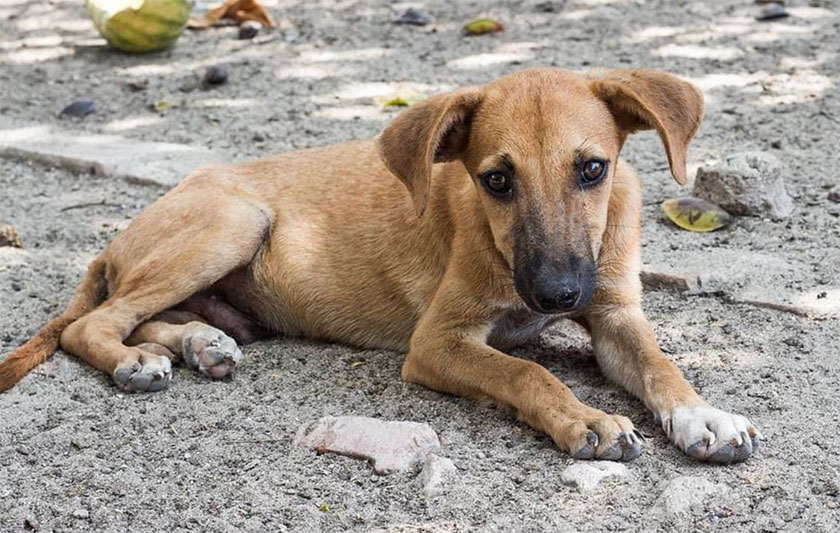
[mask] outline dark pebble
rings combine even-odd
[[[394,18],[393,22],[397,24],[404,24],[420,26],[424,26],[429,24],[434,20],[430,13],[425,10],[417,8],[408,8]]]
[[[130,90],[138,92],[146,90],[149,86],[149,79],[139,79],[135,80],[127,81],[126,85]]]
[[[546,13],[552,13],[560,11],[560,7],[557,2],[550,1],[546,1],[535,5],[536,11]]]
[[[756,19],[760,21],[766,21],[779,19],[788,17],[789,15],[782,4],[778,3],[771,3],[763,7]]]
[[[836,203],[840,203],[840,191],[832,191],[830,192],[829,192],[827,197],[830,202]]]
[[[61,111],[60,115],[81,118],[95,112],[95,103],[91,100],[82,99],[75,101],[67,106]]]
[[[262,26],[259,22],[255,21],[245,21],[240,25],[238,35],[238,39],[243,40],[252,39],[257,36],[257,35],[262,28]]]
[[[229,76],[228,71],[225,67],[216,65],[208,68],[202,79],[202,86],[207,87],[221,85],[227,82]]]

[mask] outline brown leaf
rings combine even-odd
[[[187,26],[192,29],[202,29],[211,27],[215,25],[222,19],[226,18],[234,20],[238,24],[247,21],[255,21],[259,22],[266,27],[276,27],[274,20],[264,6],[256,0],[228,0],[221,6],[211,10],[198,17],[192,17],[187,21]]]
[[[10,225],[3,226],[0,226],[0,246],[8,246],[22,248],[23,246],[15,227]]]

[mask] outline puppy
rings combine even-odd
[[[759,433],[747,419],[709,406],[661,352],[639,302],[641,182],[619,155],[626,136],[638,130],[655,129],[661,137],[674,179],[684,184],[687,147],[703,117],[703,96],[694,86],[669,74],[647,70],[602,70],[583,74],[555,69],[532,69],[481,86],[435,96],[404,111],[375,139],[279,155],[271,159],[201,168],[144,211],[92,264],[68,308],[0,364],[0,390],[6,390],[60,346],[112,376],[127,391],[158,391],[169,385],[172,361],[179,361],[215,379],[227,375],[242,357],[236,341],[247,344],[263,332],[320,339],[407,352],[401,378],[439,391],[505,405],[575,458],[630,460],[642,454],[643,440],[629,419],[583,405],[561,381],[536,363],[507,355],[502,350],[527,342],[560,318],[573,319],[589,331],[597,360],[606,375],[646,403],[675,445],[694,458],[720,463],[742,462],[759,447]]]

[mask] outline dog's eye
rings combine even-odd
[[[583,185],[593,185],[602,179],[606,175],[607,164],[606,162],[598,159],[591,159],[586,161],[581,165],[580,172],[580,180]]]
[[[483,174],[481,179],[484,187],[494,195],[506,195],[512,191],[511,180],[506,173],[498,171],[494,171]]]

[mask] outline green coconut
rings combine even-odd
[[[182,33],[194,5],[193,0],[86,0],[86,5],[90,16],[99,33],[114,47],[127,52],[136,53],[144,53],[162,50],[172,45]]]

